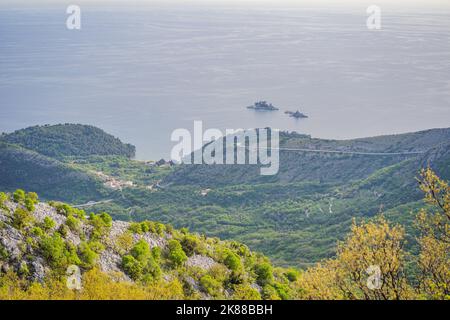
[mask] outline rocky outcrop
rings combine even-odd
[[[36,248],[31,248],[25,249],[27,245],[27,239],[21,231],[12,226],[13,217],[13,213],[20,205],[11,201],[6,201],[0,211],[0,247],[1,251],[0,260],[0,270],[5,272],[11,269],[18,271],[26,267],[29,269],[29,276],[32,281],[43,281],[46,275],[50,269],[46,260]],[[105,272],[111,272],[122,273],[122,278],[131,282],[131,279],[122,272],[121,265],[123,252],[119,252],[115,242],[116,239],[128,231],[131,223],[122,221],[113,221],[108,234],[104,241],[105,247],[97,259],[97,264],[100,269]],[[46,217],[54,221],[54,226],[51,231],[52,232],[59,229],[66,224],[67,218],[65,215],[61,214],[53,207],[46,203],[37,203],[32,213],[35,226],[42,225]],[[141,234],[132,234],[132,239],[133,243],[143,240],[147,242],[150,248],[159,247],[164,251],[172,235],[166,233],[161,235],[150,232],[146,232]],[[92,226],[84,222],[79,229],[83,232],[74,232],[67,227],[64,237],[65,241],[77,247],[83,241],[80,234],[91,234],[92,230]],[[200,255],[194,255],[186,261],[186,266],[200,268],[208,270],[217,263],[212,258]],[[25,251],[33,252],[34,256],[27,262],[21,259]]]

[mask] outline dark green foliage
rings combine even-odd
[[[137,234],[142,234],[148,232],[156,233],[157,231],[157,224],[151,221],[145,221],[138,223],[139,222],[134,222],[130,224],[129,229],[132,233]]]
[[[8,199],[7,193],[6,195],[4,192],[0,192],[0,209],[5,208],[5,203]]]
[[[22,231],[27,227],[31,226],[34,220],[33,216],[29,211],[19,207],[14,211],[13,215],[13,219],[12,223],[15,228]]]
[[[29,199],[34,203],[32,204],[37,204],[39,202],[39,198],[37,194],[38,193],[32,192],[28,192],[26,196]]]
[[[50,157],[80,156],[99,155],[122,155],[130,158],[135,156],[135,147],[129,144],[124,144],[118,139],[106,133],[101,129],[91,126],[75,124],[61,124],[63,125],[41,126],[31,127],[11,133],[1,137],[1,140],[11,144],[15,144]]]
[[[87,269],[90,269],[94,267],[96,262],[98,258],[98,254],[95,249],[99,250],[99,248],[94,246],[98,245],[94,242],[95,243],[90,243],[82,242],[79,246],[78,250],[79,256],[81,260],[81,266]]]
[[[66,220],[66,224],[69,228],[71,231],[75,232],[79,232],[80,230],[80,224],[81,224],[80,220],[72,215],[69,215]]]
[[[272,266],[268,263],[260,263],[256,265],[255,264],[254,271],[257,277],[257,283],[262,286],[264,286],[273,282],[273,270]]]
[[[13,197],[14,202],[19,203],[23,203],[25,200],[26,195],[25,194],[24,190],[20,189],[18,189],[14,192]]]
[[[175,240],[170,240],[168,244],[169,252],[168,257],[171,262],[172,262],[173,266],[178,267],[182,265],[187,259],[186,253],[184,252],[182,247],[179,241]]]
[[[28,211],[33,212],[35,209],[34,203],[31,199],[27,198],[26,197],[24,204],[24,205]]]
[[[131,250],[129,255],[123,256],[122,261],[122,268],[131,278],[135,280],[142,279],[146,281],[154,278],[158,278],[161,273],[161,271],[157,261],[154,255],[147,242],[143,240],[139,240]]]
[[[70,264],[80,265],[81,262],[76,252],[76,248],[66,245],[66,243],[59,233],[55,232],[52,236],[47,236],[41,239],[40,246],[43,255],[47,260],[53,268],[60,270],[65,270]]]
[[[182,247],[187,256],[192,256],[192,255],[197,253],[198,254],[204,252],[201,241],[200,240],[197,236],[191,234],[187,234],[182,238],[181,243]]]
[[[103,213],[97,214],[91,213],[90,217],[89,222],[93,227],[93,229],[91,237],[93,240],[99,240],[106,235],[109,231],[112,225],[112,219],[110,215],[106,213],[102,212]]]
[[[224,264],[231,270],[235,272],[236,272],[240,271],[242,267],[240,259],[238,255],[233,252],[229,250],[226,250],[225,254],[224,252]]]
[[[299,276],[299,272],[296,270],[291,268],[287,270],[284,275],[285,275],[287,279],[291,282],[296,282]]]
[[[36,193],[32,192],[25,194],[25,192],[24,191],[19,189],[14,194],[14,196],[15,202],[19,203],[23,203],[25,207],[28,211],[33,212],[35,208],[35,204],[39,203],[38,202],[38,197]]]
[[[33,227],[31,231],[31,234],[35,236],[41,238],[39,237],[43,237],[45,233],[44,232],[40,227]]]
[[[134,222],[132,223],[131,223],[128,229],[134,234],[142,234],[144,232],[142,226],[142,225],[143,224]]]
[[[144,261],[148,259],[151,255],[151,253],[149,245],[146,241],[142,240],[140,240],[140,241],[136,243],[134,247],[130,250],[131,255],[140,261]]]
[[[143,265],[135,258],[131,255],[124,255],[122,258],[122,268],[126,274],[128,274],[133,280],[137,280],[141,278],[143,274]]]
[[[51,218],[47,216],[46,216],[43,221],[42,225],[42,229],[46,232],[48,232],[54,228],[56,224],[54,220]]]
[[[36,190],[43,198],[74,202],[75,201],[85,202],[106,197],[109,191],[104,188],[101,183],[88,174],[65,163],[17,146],[5,144],[0,141],[0,177],[0,190],[12,191],[18,188],[30,190]]]
[[[155,260],[155,261],[159,263],[161,259],[161,257],[162,251],[160,247],[156,246],[152,248],[152,255]]]
[[[57,231],[58,231],[58,232],[62,237],[66,238],[69,233],[70,230],[68,226],[64,224],[61,224]]]

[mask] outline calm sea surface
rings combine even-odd
[[[82,7],[82,31],[70,31],[65,28],[66,6],[37,8],[0,8],[0,131],[8,132],[34,124],[82,123],[95,125],[137,146],[139,159],[154,159],[168,156],[174,143],[170,141],[170,133],[177,128],[193,129],[193,120],[203,120],[205,128],[233,128],[270,127],[310,134],[315,137],[342,139],[450,126],[450,12],[382,12],[382,30],[370,31],[366,26],[366,7],[350,11],[332,9],[282,8],[152,7],[148,8]],[[256,112],[244,108],[259,99],[268,100],[282,110],[275,112]],[[284,111],[297,109],[309,115],[309,119],[296,120],[285,115]]]

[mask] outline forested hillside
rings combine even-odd
[[[315,139],[308,136],[292,133],[280,132],[280,169],[278,174],[274,176],[260,176],[259,165],[190,165],[182,166],[165,180],[174,184],[185,185],[189,184],[206,187],[230,185],[249,183],[287,183],[313,181],[343,184],[353,180],[365,178],[383,168],[400,162],[407,159],[420,158],[422,154],[435,147],[450,140],[450,129],[434,129],[413,133],[348,140],[333,140]]]
[[[39,191],[44,198],[54,198],[65,201],[72,202],[81,202],[104,198],[108,192],[99,182],[82,170],[78,170],[58,160],[53,159],[33,151],[25,149],[16,145],[12,145],[0,142],[0,189],[12,191],[18,188],[25,188],[28,190]]]
[[[16,131],[10,134],[5,134],[0,137],[0,140],[12,144],[19,145],[27,149],[32,150],[47,156],[59,158],[69,156],[111,155],[118,155],[130,158],[134,157],[135,153],[135,147],[129,144],[124,144],[118,139],[98,128],[92,126],[76,124],[62,124],[60,125],[54,125],[36,126]]]

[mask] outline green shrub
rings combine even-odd
[[[156,262],[160,262],[161,256],[161,248],[157,246],[156,246],[152,248],[152,255]]]
[[[122,257],[122,268],[126,274],[130,276],[133,280],[137,280],[141,278],[143,273],[143,265],[136,259],[131,255],[126,255]]]
[[[29,237],[27,237],[25,242],[26,242],[27,245],[32,247],[33,248],[37,248],[37,242],[33,239],[35,238]]]
[[[35,204],[39,203],[38,202],[38,198],[37,194],[33,192],[30,192],[25,195],[24,206],[31,212],[33,212],[35,208]]]
[[[105,247],[101,242],[97,241],[92,241],[88,242],[89,246],[92,250],[98,254],[99,254],[105,250]]]
[[[150,229],[148,224],[144,222],[143,222],[141,223],[140,224],[140,225],[142,233],[146,233],[149,232]]]
[[[59,228],[58,229],[58,233],[65,238],[68,234],[70,230],[68,226],[64,224],[61,224]]]
[[[29,192],[28,194],[27,192],[26,198],[33,202],[33,204],[37,204],[39,201],[39,199],[37,193],[33,192]]]
[[[32,212],[36,209],[35,208],[33,201],[27,198],[26,198],[24,202],[24,204],[27,210],[31,212]]]
[[[136,222],[132,222],[129,226],[128,230],[132,232],[134,234],[142,234],[143,232],[141,226],[141,224]]]
[[[221,293],[222,284],[218,281],[209,275],[204,275],[200,280],[200,285],[204,292],[205,292],[211,296],[216,297]]]
[[[31,234],[37,237],[41,237],[44,236],[44,231],[39,227],[33,227],[31,231]]]
[[[221,264],[215,264],[209,269],[208,274],[218,281],[222,283],[225,282],[228,276],[228,269],[224,266]]]
[[[149,245],[146,241],[142,240],[139,240],[134,246],[131,250],[130,252],[133,257],[142,262],[146,261],[151,255],[151,253]]]
[[[147,281],[151,279],[155,279],[159,278],[161,274],[161,270],[159,265],[157,261],[152,257],[154,256],[150,256],[147,260],[144,266],[144,269],[143,269],[145,276],[148,276],[145,279],[145,281]]]
[[[52,236],[48,236],[43,238],[40,243],[40,247],[42,251],[43,255],[52,267],[56,269],[65,270],[69,264],[74,264],[79,265],[81,262],[78,256],[77,256],[75,248],[72,246],[67,247],[63,239],[59,233],[55,232]]]
[[[3,192],[0,192],[0,208],[4,208],[4,205],[7,200],[8,200],[8,196]]]
[[[164,224],[158,223],[155,224],[156,233],[161,236],[163,236],[166,229]]]
[[[72,207],[66,204],[58,203],[53,203],[52,201],[51,206],[52,204],[55,208],[57,212],[57,213],[62,215],[67,216],[71,213],[72,213],[73,209]]]
[[[166,232],[169,234],[173,234],[174,230],[174,227],[172,225],[168,224],[166,226]]]
[[[181,242],[182,247],[185,252],[188,256],[192,256],[195,253],[199,253],[201,245],[201,244],[199,240],[196,236],[187,234],[183,238]]]
[[[265,300],[280,300],[280,298],[276,289],[270,285],[265,285],[262,290],[262,298]]]
[[[54,228],[56,224],[54,220],[51,218],[47,216],[46,216],[43,221],[42,226],[43,230],[47,232],[48,232]]]
[[[149,221],[145,221],[143,222],[146,226],[147,231],[152,233],[156,233],[156,226],[155,222]]]
[[[56,209],[57,213],[63,215],[67,217],[70,215],[72,215],[83,221],[86,220],[85,213],[83,210],[77,209],[70,206],[64,203],[58,203],[50,202],[49,204],[53,206]]]
[[[23,203],[25,200],[26,195],[25,194],[24,190],[20,189],[18,189],[14,192],[13,197],[14,202],[19,203]]]
[[[273,282],[273,273],[272,266],[268,263],[260,263],[256,265],[255,264],[254,270],[257,277],[257,283],[262,286],[264,286]]]
[[[158,230],[162,230],[161,227],[156,227],[159,225],[151,221],[144,221],[142,222],[134,222],[130,224],[129,229],[133,234],[142,234],[148,232],[154,233],[158,233],[157,229]]]
[[[290,268],[292,269],[288,269],[285,273],[285,277],[291,282],[296,282],[299,276],[299,272],[297,270]]]
[[[104,212],[98,215],[102,221],[103,221],[106,226],[110,228],[111,226],[112,228],[112,221],[113,221],[112,217],[108,214]]]
[[[291,297],[291,290],[288,285],[279,283],[276,283],[272,285],[275,289],[279,297],[283,300],[289,300]]]
[[[174,240],[170,240],[168,244],[169,252],[168,258],[175,267],[181,266],[187,259],[187,257],[185,253],[182,248],[181,244],[176,240],[172,239]]]
[[[91,239],[95,240],[99,240],[104,236],[108,234],[110,229],[112,225],[112,219],[110,215],[106,213],[95,214],[91,213],[89,222],[93,227],[92,236],[91,234]]]
[[[122,268],[132,279],[136,280],[141,279],[144,281],[148,281],[154,278],[158,278],[161,273],[160,267],[153,255],[153,251],[150,248],[149,244],[143,240],[139,240],[133,247],[130,251],[130,255],[125,255],[122,259]]]
[[[24,209],[20,208],[16,208],[16,209],[13,214],[13,220],[12,222],[13,226],[19,230],[23,230],[27,227],[33,224],[34,218],[32,214],[28,211]]]
[[[241,261],[239,256],[230,250],[226,250],[224,256],[225,256],[223,260],[224,264],[232,271],[235,272],[239,272],[242,268],[242,266]]]
[[[5,260],[9,258],[9,254],[7,250],[0,244],[0,258],[3,260]]]
[[[90,244],[86,243],[87,242],[82,242],[79,246],[78,250],[79,256],[81,260],[81,266],[87,269],[91,269],[94,267],[96,262],[98,258],[98,254],[93,249]]]
[[[80,227],[81,223],[80,220],[75,217],[71,214],[67,217],[66,222],[66,224],[69,228],[71,230],[74,232],[78,232],[80,231]]]

